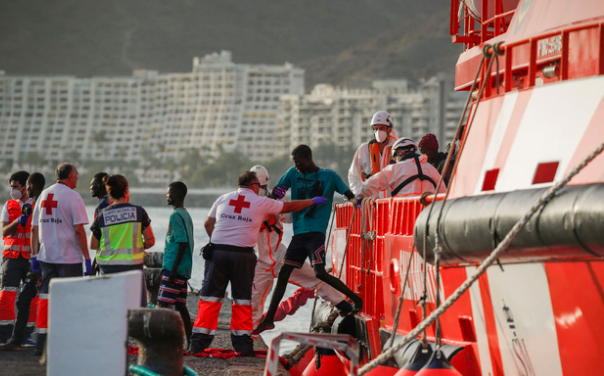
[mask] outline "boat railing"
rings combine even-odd
[[[408,251],[412,251],[414,229],[416,218],[425,206],[420,203],[419,196],[409,196],[383,199],[365,199],[360,208],[350,203],[336,205],[335,211],[336,231],[332,245],[332,263],[337,276],[339,273],[346,284],[364,300],[363,312],[376,319],[384,318],[384,289],[383,285],[384,267],[390,263],[384,263],[384,254],[385,240],[387,236],[397,236],[407,238],[409,245]],[[343,257],[345,257],[343,270],[340,274],[340,267]],[[441,200],[443,195],[438,195],[430,200]],[[340,252],[334,252],[333,249],[340,249]]]
[[[513,15],[516,11],[515,6],[518,2],[502,0],[478,0],[474,1],[462,0],[451,0],[450,27],[450,33],[453,43],[460,43],[464,44],[464,50],[470,49],[506,32]],[[508,9],[511,7],[515,9]]]

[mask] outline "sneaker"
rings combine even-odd
[[[28,348],[35,347],[36,343],[37,342],[31,339],[32,338],[28,338],[24,340],[23,340],[21,344],[22,347]]]
[[[340,316],[346,316],[352,312],[353,307],[348,301],[344,300],[343,301],[339,303],[334,307],[337,309]]]

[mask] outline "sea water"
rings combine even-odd
[[[205,231],[204,224],[210,209],[208,208],[186,208],[192,218],[194,226],[194,236],[195,248],[193,254],[193,265],[192,276],[189,282],[196,291],[200,289],[202,284],[204,271],[204,260],[200,254],[201,247],[207,243],[209,238]],[[276,323],[275,329],[264,332],[261,336],[268,345],[271,339],[283,331],[298,332],[308,332],[310,323],[313,301],[311,298],[305,306],[301,307],[293,316],[289,316],[284,320]],[[151,221],[151,226],[153,230],[156,241],[155,245],[147,251],[155,252],[163,252],[164,248],[165,237],[167,233],[169,217],[173,210],[169,205],[165,207],[144,207]],[[292,225],[285,223],[284,227],[283,244],[288,245],[293,235]],[[292,350],[298,344],[288,341],[284,341],[279,349],[281,354]],[[297,288],[297,286],[289,284],[284,299],[292,295]],[[93,206],[87,206],[87,211],[89,214],[89,223],[92,223],[94,210]],[[230,297],[230,287],[227,287],[227,292]],[[268,306],[270,296],[267,300],[265,310]],[[89,224],[86,228],[89,235]]]

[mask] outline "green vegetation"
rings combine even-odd
[[[66,152],[64,161],[48,159],[37,153],[29,153],[16,163],[20,166],[27,165],[27,168],[41,172],[51,181],[54,170],[58,163],[65,161],[76,164],[80,172],[80,181],[77,189],[86,197],[90,179],[96,172],[103,171],[122,174],[128,179],[130,186],[165,187],[165,181],[154,183],[145,183],[139,180],[137,173],[162,170],[167,174],[172,174],[172,179],[179,179],[196,188],[214,188],[234,186],[239,175],[259,163],[267,168],[272,178],[271,186],[275,185],[278,180],[293,164],[288,153],[264,162],[252,161],[239,151],[227,151],[220,147],[218,157],[213,157],[208,154],[208,150],[192,148],[185,151],[179,160],[161,160],[149,150],[142,150],[142,163],[132,162],[117,158],[103,161],[85,160],[80,159],[80,153],[74,150]],[[313,159],[318,166],[336,171],[347,182],[347,172],[356,148],[352,146],[340,147],[331,143],[313,147]],[[13,164],[9,163],[5,165],[8,172]]]
[[[272,185],[276,184],[277,181],[293,164],[288,153],[264,162],[251,161],[243,154],[237,151],[230,152],[220,149],[219,158],[203,157],[197,149],[188,149],[179,164],[172,163],[183,176],[183,180],[197,187],[203,188],[231,186],[236,182],[239,175],[259,163],[267,168],[272,178]],[[318,166],[335,170],[346,182],[347,174],[355,149],[351,146],[345,147],[339,147],[333,144],[325,144],[313,149],[313,158]]]

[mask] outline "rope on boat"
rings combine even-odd
[[[454,152],[455,144],[461,137],[463,126],[463,121],[468,110],[472,95],[478,81],[478,77],[483,66],[487,56],[483,55],[478,68],[467,97],[452,144],[452,148],[447,156],[443,170],[438,182],[435,192],[439,191],[445,176],[449,169]],[[392,330],[391,336],[386,344],[385,348],[391,347],[394,343],[395,336],[397,331],[401,312],[408,281],[411,265],[415,251],[417,251],[414,240],[406,271],[405,279],[402,291],[400,296]],[[424,271],[423,280],[424,290],[423,295],[418,304],[425,304],[427,295],[427,268],[424,264]],[[424,237],[423,258],[425,261],[426,255],[425,249],[427,239]],[[428,219],[431,216],[432,206],[429,207]],[[455,174],[455,168],[451,174],[451,182]],[[424,313],[423,318],[426,319],[425,309],[422,309]],[[424,346],[426,344],[424,331]],[[457,154],[461,156],[461,149]],[[448,187],[446,197],[449,190]]]
[[[490,74],[493,63],[495,59],[492,59],[495,53],[488,54],[489,45],[485,45],[483,49],[483,55],[478,68],[461,115],[452,145],[455,146],[455,142],[460,141],[460,146],[458,151],[456,160],[453,166],[449,182],[451,182],[447,187],[437,222],[436,232],[438,235],[438,226],[444,205],[449,196],[451,184],[456,174],[458,163],[464,149],[465,142],[461,142],[463,132],[466,136],[466,140],[471,129],[478,107],[481,103],[482,95],[488,81],[487,78]],[[425,264],[428,223],[432,213],[433,205],[430,205],[423,239],[422,256],[424,261],[423,274],[423,282],[424,290],[423,297],[420,301],[422,305],[423,320],[426,319],[427,312],[426,308],[427,298],[427,268]],[[468,110],[475,87],[478,82],[478,78],[483,67],[486,59],[490,59],[484,76],[481,83],[474,111],[472,111],[470,119],[467,123],[465,133],[464,131],[463,121]],[[448,153],[443,171],[437,185],[435,192],[438,192],[450,167],[454,148]],[[422,335],[422,344],[425,349],[427,346],[427,337],[425,329]],[[464,258],[456,254],[460,259]],[[440,272],[436,270],[437,275]],[[439,292],[437,286],[437,294]]]
[[[490,45],[483,46],[483,56],[475,81],[477,79],[480,68],[483,64],[485,58],[491,59],[483,77],[481,88],[478,95],[476,104],[470,120],[467,124],[467,128],[465,132],[465,138],[466,140],[471,130],[478,107],[481,102],[483,92],[490,76],[493,62],[495,61],[496,65],[496,79],[497,93],[499,94],[499,46],[502,42],[497,42],[492,49],[492,53],[489,53]],[[440,273],[439,264],[440,260],[439,231],[444,206],[449,196],[451,185],[450,183],[446,188],[445,196],[437,217],[435,233],[435,273],[436,287],[436,308],[440,307],[440,289],[437,287],[440,286]],[[442,342],[440,320],[437,320],[435,329],[437,350],[440,350]],[[451,179],[456,175],[459,160],[462,153],[465,148],[465,143],[460,143],[460,149],[452,170]],[[455,137],[461,137],[462,127],[459,127]],[[427,231],[424,235],[424,252],[427,236]],[[426,333],[424,330],[424,343],[427,344]],[[463,115],[459,125],[461,126],[463,120]],[[428,217],[429,220],[432,207],[431,207]],[[424,267],[424,273],[428,269]],[[441,175],[441,180],[444,178]]]
[[[497,258],[500,253],[506,250],[518,234],[526,225],[535,213],[543,208],[555,195],[562,188],[577,174],[604,150],[604,141],[601,144],[559,182],[550,187],[531,208],[514,226],[499,245],[496,248],[480,265],[474,274],[470,277],[439,307],[434,311],[424,320],[404,337],[402,341],[380,355],[359,370],[359,375],[362,375],[376,367],[381,363],[393,357],[396,352],[401,349],[416,337],[436,320],[466,292],[469,288],[487,269]]]

